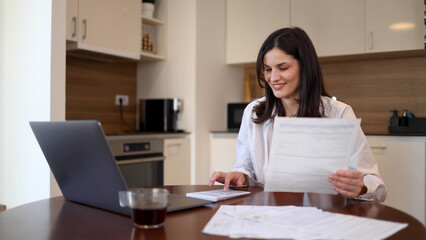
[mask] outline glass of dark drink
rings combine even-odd
[[[133,189],[126,191],[120,191],[119,196],[120,206],[125,207],[130,207],[132,211],[132,218],[136,227],[145,229],[158,228],[163,226],[166,215],[168,201],[168,190],[164,189],[156,188],[141,188],[139,189]]]

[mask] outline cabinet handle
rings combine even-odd
[[[75,38],[76,36],[77,21],[77,19],[78,18],[74,17],[72,19],[72,26],[73,24],[72,28],[73,30],[72,34],[72,38]]]
[[[385,149],[388,147],[384,145],[380,146],[372,146],[369,148],[374,149]]]
[[[373,32],[369,32],[369,50],[372,50],[373,46]]]
[[[84,30],[83,29],[82,39],[86,39],[87,37],[87,20],[85,19],[84,18],[82,22],[83,26],[83,28]]]
[[[174,146],[179,147],[183,144],[179,143],[175,143],[171,144],[167,144],[166,147],[173,147]]]

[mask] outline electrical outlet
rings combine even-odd
[[[122,106],[128,106],[129,104],[129,96],[127,95],[115,95],[115,105],[118,106],[120,105],[120,98],[122,101]]]

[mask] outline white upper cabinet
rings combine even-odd
[[[78,0],[67,0],[66,11],[67,14],[66,19],[66,40],[75,42],[79,39],[77,38],[78,34]]]
[[[312,41],[319,56],[331,56],[357,54],[364,53],[365,46],[364,42],[365,36],[365,10],[364,1],[354,0],[297,0],[291,2],[291,25],[299,27],[305,30]]]
[[[234,64],[251,63],[256,62],[258,52],[263,42],[270,33],[280,28],[287,27],[290,25],[290,0],[227,0],[227,10],[226,14],[227,18],[226,39],[226,64]]]
[[[360,54],[378,52],[386,52],[424,49],[425,28],[424,23],[424,0],[270,0],[266,1],[258,0],[227,0],[226,59],[226,64],[243,64],[256,62],[257,53],[264,39],[273,31],[283,27],[296,26],[305,30],[313,42],[319,57]]]
[[[425,6],[424,5],[424,0],[366,0],[366,38],[367,52],[377,52],[398,51],[405,50],[424,49],[424,38],[425,34],[424,15]]]
[[[74,16],[67,20],[67,40],[76,41],[67,44],[67,50],[83,50],[120,57],[134,59],[138,60],[140,58],[141,40],[141,0],[67,0],[67,19],[75,10],[75,5],[77,1],[78,9],[77,24],[75,29],[73,23]],[[74,32],[76,32],[76,38],[72,37]]]

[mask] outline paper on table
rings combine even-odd
[[[219,209],[206,225],[202,232],[208,234],[226,236],[233,238],[255,238],[266,239],[280,238],[303,239],[384,239],[399,231],[408,225],[404,223],[398,223],[334,213],[326,212],[314,207],[274,206],[237,206],[221,205]]]
[[[339,119],[317,118],[292,118],[276,117],[274,121],[274,127],[269,160],[265,183],[265,191],[308,192],[312,192],[332,194],[338,194],[332,189],[332,185],[327,180],[329,174],[334,172],[339,169],[347,169],[359,129],[361,119]]]

